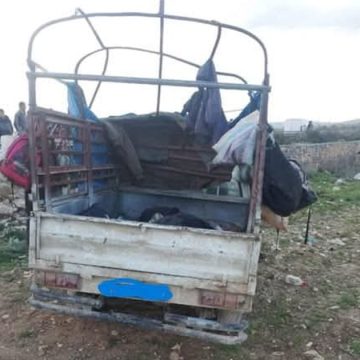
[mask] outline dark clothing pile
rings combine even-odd
[[[186,213],[181,212],[178,208],[161,207],[147,208],[140,216],[139,221],[148,222],[165,225],[170,225],[177,226],[198,228],[209,229],[216,229],[207,222],[193,215]]]
[[[269,207],[272,211],[278,215],[285,217],[315,202],[317,198],[315,194],[311,189],[307,181],[305,174],[298,163],[287,159],[276,142],[269,138],[267,142],[266,153],[266,158],[264,170],[263,191],[263,204]]]
[[[95,203],[87,209],[78,214],[80,215],[90,217],[105,218],[110,219],[111,217],[112,216],[99,205],[100,204]]]

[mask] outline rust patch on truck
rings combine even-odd
[[[200,290],[200,304],[202,305],[214,307],[218,307],[230,309],[235,309],[239,308],[239,305],[244,302],[244,297],[238,294],[224,293],[205,290]]]

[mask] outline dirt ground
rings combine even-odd
[[[82,359],[117,360],[193,360],[197,359],[236,360],[244,359],[289,360],[306,359],[347,360],[360,359],[360,204],[352,201],[343,205],[338,195],[335,199],[326,198],[329,206],[324,202],[314,209],[309,246],[303,244],[306,216],[304,212],[292,219],[288,233],[280,237],[281,251],[273,249],[276,233],[270,229],[265,229],[263,245],[258,274],[258,286],[253,311],[248,317],[250,324],[248,341],[239,346],[216,345],[192,339],[110,323],[58,315],[33,309],[27,302],[31,274],[26,267],[24,255],[17,256],[15,260],[0,267],[0,360],[32,360],[39,359],[78,360]],[[303,286],[288,285],[285,281],[286,274],[299,275],[305,282]],[[12,235],[21,230],[21,221],[13,219],[14,226],[6,225]]]

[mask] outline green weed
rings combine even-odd
[[[360,355],[360,341],[358,338],[357,340],[353,340],[350,344],[350,348],[353,354],[358,355]]]
[[[356,291],[352,291],[347,293],[342,294],[340,298],[337,303],[341,308],[345,310],[355,307],[357,307],[359,303],[358,294]]]
[[[360,203],[360,182],[353,180],[346,180],[343,184],[335,185],[337,178],[336,176],[328,172],[318,172],[310,175],[310,182],[318,197],[318,201],[314,204],[313,208],[315,212],[320,212],[322,213],[330,211],[337,211],[343,208],[351,206],[358,206]]]
[[[18,334],[18,338],[20,339],[24,339],[34,337],[35,335],[34,331],[30,329],[27,329],[22,331]]]
[[[0,271],[5,271],[10,269],[17,265],[23,265],[26,261],[27,246],[26,237],[26,233],[25,229],[12,226],[5,226],[2,224],[0,231]]]

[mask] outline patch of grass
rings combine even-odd
[[[110,337],[108,340],[108,347],[111,348],[115,347],[119,344],[120,340],[119,339],[114,337]]]
[[[339,299],[337,303],[340,307],[342,309],[347,310],[351,308],[356,307],[359,305],[359,301],[358,296],[360,295],[356,292],[358,291],[350,291],[352,292],[343,293]]]
[[[331,283],[324,281],[322,281],[318,288],[319,288],[320,293],[324,295],[327,295],[333,292],[334,289],[334,285]]]
[[[11,238],[16,239],[21,242],[26,240],[26,232],[24,229],[10,226],[11,227],[8,227],[3,230],[3,234],[4,238],[11,239]]]
[[[304,333],[297,332],[299,333],[292,335],[291,334],[291,338],[295,347],[299,347],[306,343],[306,337]]]
[[[215,345],[217,350],[220,352],[224,355],[228,355],[229,356],[238,354],[242,350],[241,345],[229,345],[217,344],[219,345]]]
[[[270,303],[272,304],[267,304],[266,311],[256,311],[256,318],[250,320],[250,326],[247,332],[252,334],[258,332],[260,332],[265,329],[268,328],[280,329],[292,322],[291,321],[291,315],[288,309],[288,305],[284,299],[279,299],[275,302]]]
[[[220,345],[222,344],[215,345],[215,356],[214,358],[218,360],[224,360],[235,359],[239,360],[244,359],[248,359],[248,351],[243,347],[249,344],[247,340],[244,344],[236,345]]]
[[[30,329],[26,329],[22,331],[18,334],[18,339],[25,339],[30,338],[35,336],[35,334],[33,330]]]
[[[360,339],[355,339],[357,340],[353,340],[350,344],[350,348],[351,352],[355,355],[360,355]]]
[[[308,328],[313,329],[317,328],[319,325],[325,322],[326,322],[329,317],[326,311],[324,310],[319,309],[315,309],[306,317],[308,318],[304,321]]]
[[[26,236],[26,231],[22,228],[16,227],[11,225],[9,226],[3,226],[0,230],[0,271],[4,271],[12,269],[15,265],[22,265],[26,260],[27,247]]]
[[[318,196],[318,201],[313,205],[314,212],[320,212],[337,211],[342,208],[352,206],[357,206],[360,202],[360,182],[355,180],[346,180],[343,184],[335,185],[337,177],[328,172],[318,172],[311,175],[310,182]]]
[[[26,263],[26,258],[24,258],[24,255],[26,251],[25,249],[17,250],[12,249],[7,246],[1,246],[0,244],[0,271],[6,271],[10,270],[16,266],[24,266]]]

